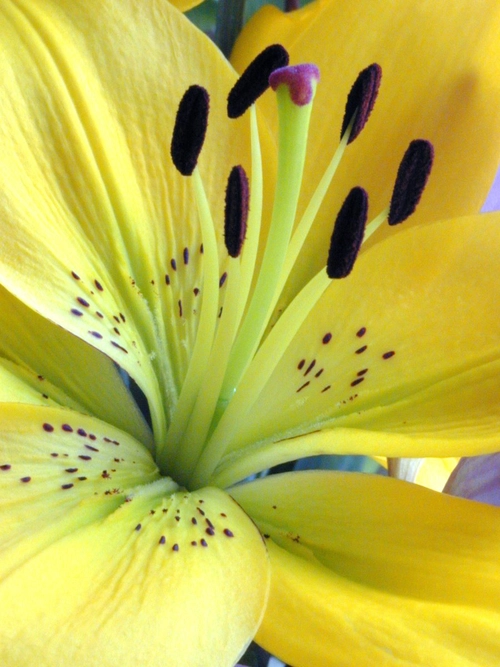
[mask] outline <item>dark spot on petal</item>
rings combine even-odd
[[[164,545],[166,543],[166,539],[165,536],[161,536],[160,541],[159,539],[159,544]]]
[[[359,348],[355,351],[355,354],[360,354],[364,352],[367,348],[367,346],[366,345]]]
[[[364,377],[360,377],[351,382],[351,386],[355,386],[359,384],[364,381],[365,378]]]
[[[0,465],[0,470],[5,471],[7,471],[11,469],[11,464],[2,464],[4,465]]]
[[[229,529],[227,528],[222,532],[228,537],[234,537],[234,536],[233,532]]]
[[[65,484],[61,486],[61,489],[66,490],[67,490],[73,487],[75,485],[71,483],[67,484]]]
[[[359,337],[363,337],[366,333],[367,330],[366,327],[362,327],[356,332],[356,336]]]
[[[204,538],[203,537],[200,541],[200,543],[203,547],[207,547],[208,545],[208,544]]]
[[[66,423],[61,426],[62,430],[66,432],[73,432],[73,428],[68,424],[67,425]]]
[[[299,363],[297,367],[299,369],[297,370],[302,370],[303,366],[304,368],[305,363],[305,359],[302,359]]]
[[[331,341],[332,337],[332,334],[329,332],[323,336],[322,342],[323,344],[327,344]]]
[[[31,477],[29,476],[24,476],[26,477],[23,477],[19,480],[23,483],[27,483],[31,481]]]
[[[121,346],[117,343],[115,341],[111,341],[111,344],[115,347],[128,354],[128,350]]]
[[[316,364],[316,360],[313,360],[309,365],[305,373],[304,372],[304,376],[307,376],[312,369],[313,369]]]
[[[179,552],[179,546],[177,543],[173,545],[172,550],[177,552],[178,550]]]
[[[389,352],[385,352],[382,356],[383,359],[388,359],[395,355],[395,352],[393,351],[387,351]]]
[[[52,432],[54,431],[54,427],[50,424],[48,423],[44,423],[43,425],[43,429],[47,432]]]
[[[76,316],[81,317],[79,316],[83,316],[83,314],[80,310],[73,308],[72,310],[71,308],[71,313]]]
[[[104,288],[98,280],[94,280],[94,283],[96,287],[99,291],[103,291]]]
[[[81,297],[77,297],[77,299],[76,299],[81,305],[85,307],[89,307],[90,304],[83,298]]]

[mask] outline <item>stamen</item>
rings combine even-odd
[[[361,71],[352,87],[347,99],[341,131],[341,138],[356,112],[356,116],[348,143],[354,141],[363,129],[370,115],[375,103],[378,94],[382,73],[382,69],[378,64],[374,63]]]
[[[350,191],[338,214],[332,235],[327,264],[327,273],[330,278],[344,278],[351,272],[362,242],[367,218],[368,206],[368,196],[364,188],[356,187]]]
[[[416,209],[428,180],[432,167],[434,152],[433,146],[429,141],[419,139],[411,142],[400,164],[391,200],[388,219],[389,225],[396,225],[407,219]]]
[[[196,167],[199,155],[204,142],[207,127],[209,106],[209,97],[207,92],[202,86],[192,85],[185,93],[179,105],[174,128],[171,145],[171,156],[174,164],[180,173],[185,176],[190,176]]]
[[[232,170],[229,177],[226,191],[225,208],[225,244],[229,255],[234,258],[239,257],[245,237],[249,208],[249,188],[247,176],[242,166],[235,166]]]
[[[240,77],[229,93],[227,103],[227,112],[229,117],[234,119],[240,117],[247,109],[251,107],[262,94],[266,91],[269,86],[269,77],[274,70],[286,66],[289,61],[289,56],[285,48],[277,43],[266,48],[253,60]]]
[[[212,423],[217,424],[227,404],[218,400],[219,394],[227,367],[229,357],[236,334],[244,312],[250,290],[255,267],[262,215],[262,163],[255,106],[250,109],[251,141],[251,159],[252,189],[250,193],[250,205],[247,236],[245,240],[245,251],[241,257],[230,263],[231,278],[228,284],[228,290],[225,296],[223,313],[218,326],[214,343],[211,350],[205,378],[201,383],[199,393],[190,420],[175,458],[169,462],[169,468],[175,476],[183,479],[187,483],[203,448]]]
[[[317,83],[319,79],[319,70],[314,64],[301,64],[296,66],[283,67],[276,70],[269,76],[269,83],[273,90],[277,90],[278,86],[283,84],[288,86],[292,102],[298,106],[303,106],[310,103],[314,95],[315,87],[313,82]]]

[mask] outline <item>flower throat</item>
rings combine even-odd
[[[402,222],[414,212],[430,174],[433,157],[432,145],[424,140],[412,141],[400,164],[390,204],[368,224],[368,195],[362,187],[355,187],[349,192],[336,218],[325,266],[296,296],[276,321],[272,320],[276,305],[319,210],[346,148],[362,131],[375,104],[381,79],[381,67],[373,63],[359,74],[347,98],[339,145],[300,220],[295,221],[305,162],[310,115],[320,72],[313,64],[289,66],[287,53],[281,45],[272,45],[263,51],[249,66],[229,93],[227,109],[229,118],[237,118],[248,111],[250,115],[251,145],[251,185],[243,166],[233,166],[228,178],[224,216],[224,239],[230,266],[221,279],[215,227],[197,162],[204,143],[209,113],[209,95],[203,87],[194,84],[187,90],[179,105],[171,145],[172,160],[179,173],[191,180],[201,229],[203,274],[201,310],[193,350],[165,442],[158,448],[157,462],[162,472],[189,488],[198,488],[208,483],[235,434],[254,404],[280,358],[306,318],[333,280],[347,277],[352,269],[361,246],[386,220],[391,226]],[[258,274],[254,275],[259,245],[263,203],[263,173],[255,101],[270,85],[276,93],[279,123],[278,171],[270,226]],[[219,289],[222,279],[227,284],[223,305],[219,308]]]

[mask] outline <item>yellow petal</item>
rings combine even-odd
[[[58,408],[8,403],[0,403],[0,511],[2,518],[0,525],[0,539],[2,551],[0,562],[0,576],[4,578],[28,559],[61,537],[89,522],[112,511],[123,502],[130,490],[142,483],[146,484],[159,479],[158,470],[148,451],[125,433],[100,421],[71,411]]]
[[[272,582],[268,608],[257,638],[263,646],[291,664],[310,667],[365,665],[419,665],[424,667],[497,665],[500,648],[500,580],[498,569],[500,546],[500,516],[498,508],[446,496],[396,480],[352,473],[308,472],[275,476],[235,488],[234,497],[256,520],[261,530],[270,535],[269,546],[272,568]]]
[[[473,5],[467,0],[444,4],[426,0],[417,4],[411,0],[381,3],[376,0],[364,0],[354,3],[347,0],[321,0],[297,12],[284,14],[273,8],[264,8],[246,27],[235,48],[232,61],[239,70],[265,45],[278,41],[290,50],[292,63],[314,62],[322,71],[312,116],[310,144],[301,207],[305,206],[337,144],[346,96],[358,72],[375,61],[382,65],[383,77],[379,99],[367,127],[347,152],[333,187],[315,224],[289,292],[293,293],[321,264],[333,219],[349,189],[356,184],[365,187],[371,196],[371,214],[376,215],[387,205],[398,163],[411,139],[426,138],[434,144],[436,152],[435,167],[425,194],[412,223],[479,212],[497,170],[500,127],[500,7],[495,0],[482,0]],[[270,94],[261,105],[272,126],[276,126],[275,103]]]
[[[51,401],[95,416],[128,432],[145,444],[151,445],[151,433],[113,362],[107,357],[83,341],[45,319],[29,308],[0,286],[0,354],[18,366],[15,374],[27,382],[38,397],[37,403],[46,405]],[[3,381],[0,400],[6,402],[18,400]]]
[[[0,404],[0,543],[2,551],[0,589],[0,663],[19,667],[36,663],[47,667],[70,664],[137,667],[140,663],[160,667],[168,663],[184,667],[216,665],[232,667],[256,632],[265,607],[269,582],[269,567],[265,544],[254,524],[231,498],[218,489],[206,488],[191,495],[166,478],[159,478],[157,468],[146,450],[127,435],[103,423],[65,410]]]
[[[0,5],[0,69],[4,83],[0,100],[3,151],[0,163],[1,212],[3,245],[0,260],[0,282],[28,305],[105,353],[129,373],[147,394],[158,439],[165,433],[165,415],[173,410],[191,352],[199,311],[195,288],[201,288],[200,238],[191,182],[177,173],[168,154],[178,101],[191,83],[206,85],[213,94],[210,126],[200,166],[218,229],[222,220],[225,181],[233,163],[248,165],[248,118],[230,123],[225,114],[226,95],[236,76],[214,45],[167,2],[141,5],[113,0],[100,2],[48,0],[42,4],[29,0],[14,3],[4,0]]]
[[[241,410],[231,447],[233,451],[257,442],[261,444],[321,429],[348,429],[367,430],[367,438],[348,453],[394,456],[462,456],[495,451],[500,419],[497,397],[500,390],[500,322],[492,305],[500,300],[496,266],[499,253],[498,214],[452,220],[404,230],[371,248],[361,256],[350,277],[332,283],[286,350],[276,348],[271,358],[280,359],[257,401]],[[395,442],[386,450],[384,436],[378,440],[379,431]],[[258,354],[253,364],[259,368]]]

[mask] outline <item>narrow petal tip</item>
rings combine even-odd
[[[229,118],[235,119],[244,114],[269,87],[269,78],[273,71],[284,66],[288,65],[289,59],[288,53],[284,47],[278,44],[274,44],[265,49],[251,62],[230,91],[227,102],[227,111]]]
[[[194,84],[185,93],[181,100],[177,113],[171,144],[171,155],[174,165],[183,176],[190,176],[195,169],[204,141],[208,122],[209,102],[209,96],[205,88]]]
[[[356,114],[348,143],[353,142],[361,132],[366,124],[375,104],[378,95],[382,74],[381,66],[375,63],[369,66],[360,72],[357,78],[352,86],[347,99],[341,130],[341,138],[349,126],[355,112]]]
[[[354,187],[348,194],[337,216],[331,240],[327,264],[327,273],[329,278],[334,279],[344,278],[350,274],[362,243],[368,212],[368,194],[362,187]]]
[[[240,255],[246,233],[248,213],[249,209],[249,185],[247,176],[242,166],[234,166],[229,176],[226,190],[225,207],[225,219],[224,234],[225,244],[229,255],[234,258]]]
[[[283,84],[288,86],[292,102],[298,106],[303,106],[310,103],[314,95],[315,85],[319,79],[319,69],[313,64],[307,63],[294,66],[288,66],[277,69],[269,76],[269,83],[273,90],[276,90],[278,86]]]
[[[428,180],[432,167],[434,156],[434,149],[431,143],[426,140],[419,139],[411,142],[403,157],[399,167],[391,199],[388,220],[389,225],[396,225],[407,219],[415,210],[420,200]]]

